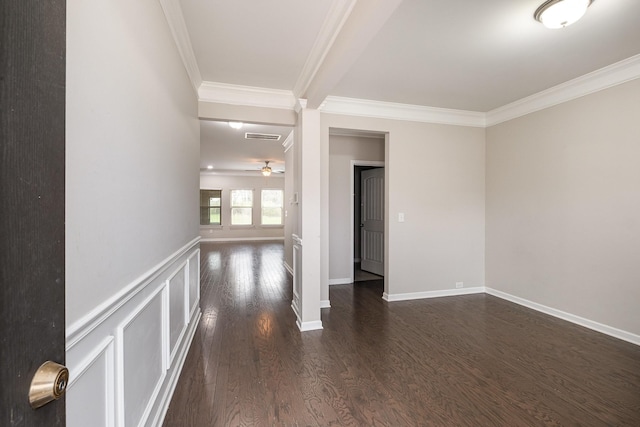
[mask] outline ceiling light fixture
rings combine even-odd
[[[242,128],[243,127],[243,123],[241,122],[229,121],[228,124],[231,128],[238,130]]]
[[[207,168],[209,170],[213,169],[213,165],[208,165]]]
[[[271,175],[272,171],[271,167],[269,167],[269,161],[265,161],[265,165],[261,170],[263,176],[267,177]]]
[[[554,29],[563,28],[577,21],[584,15],[592,0],[547,0],[535,11],[534,18],[548,28]]]

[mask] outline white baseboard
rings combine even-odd
[[[330,301],[331,300],[321,300],[320,303],[320,308],[331,308]]]
[[[477,287],[434,291],[394,294],[383,293],[383,299],[389,302],[401,301],[471,294],[485,293],[526,307],[570,322],[636,345],[640,345],[640,335],[635,334],[566,312],[537,303],[500,291],[490,288],[481,286]]]
[[[452,289],[411,293],[389,294],[386,292],[383,293],[383,299],[389,302],[422,299],[443,297],[483,293],[486,289],[483,287],[473,287],[469,288]]]
[[[329,285],[336,285],[349,284],[353,282],[351,278],[338,278],[336,279],[329,279]]]
[[[556,317],[605,334],[631,343],[636,345],[640,345],[640,335],[638,335],[603,324],[568,313],[537,303],[500,291],[490,288],[485,288],[485,292],[490,295],[521,305],[546,314]]]
[[[300,331],[303,332],[315,330],[319,330],[323,329],[322,323],[320,320],[307,322],[300,322],[299,320],[296,322]]]
[[[285,268],[292,277],[294,273],[293,270],[293,269],[285,260],[284,265]]]
[[[284,241],[284,237],[253,237],[231,238],[227,238],[221,237],[223,238],[202,238],[200,242],[241,242],[262,241]]]

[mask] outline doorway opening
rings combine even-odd
[[[367,169],[371,171],[379,168],[386,171],[389,134],[385,132],[338,128],[329,128],[329,155],[327,168],[328,194],[327,214],[328,246],[328,283],[324,294],[329,298],[330,285],[340,285],[367,282],[355,282],[364,279],[374,279],[386,285],[383,275],[388,274],[388,260],[383,258],[380,273],[373,276],[362,277],[362,255],[360,222],[361,216],[361,176]],[[389,209],[386,201],[389,182],[379,184],[382,201],[380,209],[382,227],[380,231],[387,234],[389,225],[384,218]],[[380,255],[386,258],[388,254],[387,239],[383,235],[380,241]]]
[[[352,250],[353,258],[352,283],[358,282],[384,279],[384,226],[385,219],[384,214],[385,210],[384,189],[384,161],[363,161],[353,160],[352,165],[352,191],[353,197],[351,221],[352,225]]]

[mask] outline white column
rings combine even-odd
[[[321,296],[320,286],[321,280],[321,157],[320,111],[306,108],[306,100],[300,99],[298,106],[298,123],[296,128],[299,169],[298,179],[299,203],[299,231],[302,244],[299,280],[300,288],[297,325],[301,331],[322,329],[320,304]]]

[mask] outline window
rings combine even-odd
[[[221,190],[200,190],[200,225],[221,225]]]
[[[261,195],[261,225],[283,225],[283,220],[282,214],[283,212],[283,190],[279,189],[263,189]]]
[[[231,225],[252,225],[253,201],[253,190],[231,190]]]

